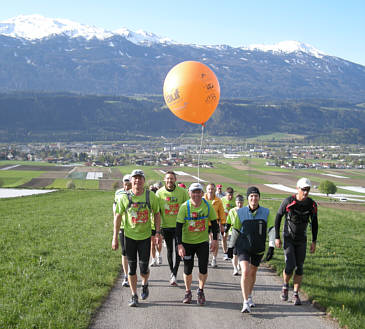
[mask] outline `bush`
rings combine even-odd
[[[336,185],[332,182],[327,180],[320,182],[319,188],[320,192],[325,193],[328,197],[328,194],[335,194],[337,190],[337,189]]]
[[[66,185],[66,188],[69,189],[75,189],[75,183],[72,181],[68,181]]]

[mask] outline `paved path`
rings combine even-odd
[[[218,268],[208,270],[208,280],[205,289],[207,302],[205,306],[196,305],[197,269],[196,263],[193,272],[193,303],[189,305],[182,304],[185,290],[182,277],[183,263],[181,263],[178,275],[178,287],[172,287],[168,286],[169,270],[166,258],[166,248],[163,248],[163,265],[151,268],[150,283],[150,297],[145,301],[141,301],[138,308],[130,308],[127,304],[130,297],[130,289],[121,287],[122,278],[119,278],[107,299],[96,315],[90,327],[92,329],[115,329],[120,328],[129,329],[162,329],[169,328],[173,329],[186,328],[196,329],[215,328],[238,328],[283,329],[287,328],[304,329],[331,329],[340,327],[333,321],[326,319],[324,313],[316,309],[309,303],[304,300],[303,306],[295,306],[289,302],[282,302],[279,297],[281,286],[281,279],[268,268],[262,265],[258,272],[254,293],[254,300],[257,306],[251,314],[242,314],[240,311],[242,307],[242,297],[240,287],[240,277],[232,277],[232,267],[230,262],[222,260],[220,253],[219,255]]]

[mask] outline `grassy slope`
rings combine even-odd
[[[2,251],[0,255],[0,294],[3,298],[0,310],[0,322],[3,328],[87,328],[92,313],[100,304],[102,299],[110,289],[118,273],[120,266],[119,252],[111,252],[110,244],[112,233],[112,213],[111,208],[112,192],[86,191],[64,191],[37,196],[0,200],[0,247]]]

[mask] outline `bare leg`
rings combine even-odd
[[[204,286],[208,276],[207,272],[206,274],[203,274],[199,273],[199,287],[200,289],[204,289]]]

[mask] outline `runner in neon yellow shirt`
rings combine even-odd
[[[233,198],[234,191],[232,187],[227,187],[225,195],[221,200],[222,200],[223,205],[226,216],[227,217],[229,213],[229,211],[235,207],[236,206],[235,201]],[[227,235],[224,235],[222,241],[222,247],[224,254],[224,260],[229,260],[229,258],[227,254],[228,249],[227,248]],[[225,223],[226,222],[222,223],[225,224]]]
[[[194,264],[194,255],[197,253],[199,270],[199,287],[197,293],[197,300],[199,305],[205,305],[205,295],[203,290],[208,274],[207,275],[209,256],[209,235],[208,230],[210,221],[212,226],[213,240],[211,243],[211,251],[213,252],[218,247],[217,238],[219,227],[217,223],[217,216],[214,209],[203,197],[203,188],[201,184],[197,183],[193,183],[189,188],[190,199],[180,206],[177,218],[176,235],[178,243],[178,253],[184,260],[184,279],[186,291],[183,303],[190,304],[192,299],[191,287],[192,279],[192,272]]]
[[[156,192],[158,198],[160,203],[161,225],[162,234],[165,240],[167,249],[167,258],[170,270],[170,286],[177,286],[176,278],[181,258],[178,254],[178,251],[176,237],[176,220],[181,204],[188,200],[189,196],[187,190],[176,185],[176,174],[172,171],[166,171],[164,179],[165,185]],[[174,243],[175,245],[175,266],[173,258],[174,251]]]
[[[116,206],[116,217],[114,221],[114,230],[112,244],[112,249],[115,250],[118,248],[118,234],[122,218],[121,214],[125,213],[124,229],[125,237],[125,244],[129,267],[129,275],[128,277],[132,295],[129,306],[133,307],[138,306],[138,297],[136,292],[137,288],[137,277],[136,273],[137,263],[137,255],[138,253],[140,271],[142,279],[142,287],[141,298],[145,299],[149,296],[148,280],[150,272],[149,267],[151,227],[150,213],[154,213],[154,220],[156,228],[156,241],[158,244],[160,237],[160,224],[159,203],[157,197],[151,192],[144,189],[145,177],[142,170],[133,170],[131,177],[132,188],[130,193],[122,195],[119,199]]]

